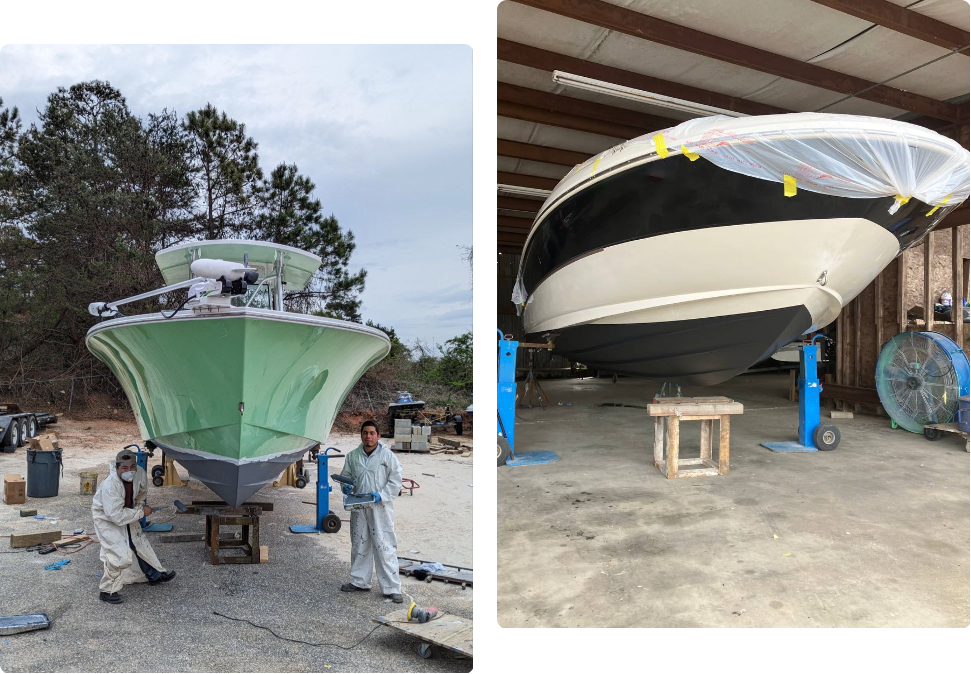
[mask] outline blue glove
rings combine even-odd
[[[373,498],[374,496],[375,502],[375,503],[380,502],[382,501],[381,497],[379,493],[372,493]]]
[[[343,494],[348,495],[352,494],[353,492],[353,485],[349,484],[346,484],[342,483],[341,486],[341,490]]]

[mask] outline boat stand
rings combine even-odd
[[[318,465],[317,476],[315,524],[311,525],[290,525],[291,533],[337,533],[341,527],[341,518],[329,509],[330,494],[332,490],[328,478],[328,463],[330,458],[341,458],[345,456],[339,453],[335,447],[330,447],[316,453],[316,460]],[[333,454],[329,453],[333,450]]]
[[[498,434],[504,437],[509,444],[510,454],[504,465],[512,467],[553,463],[559,460],[559,456],[551,451],[515,452],[515,441],[516,383],[515,379],[517,352],[521,342],[506,338],[497,328],[500,337],[498,348],[497,416]],[[551,344],[530,344],[525,346],[540,348],[552,348]]]
[[[815,343],[819,339],[825,339],[822,335],[818,335],[808,344],[800,347],[800,366],[798,382],[799,412],[798,441],[776,442],[764,442],[760,445],[777,453],[812,453],[821,450],[826,451],[835,450],[841,440],[837,426],[820,423],[820,397],[822,386],[817,374],[817,363],[819,356],[819,346]]]
[[[223,501],[193,501],[191,505],[184,506],[186,514],[200,514],[206,516],[205,544],[212,565],[227,564],[259,564],[261,560],[261,551],[259,541],[259,518],[263,511],[273,511],[273,503],[246,503],[234,509]],[[220,537],[220,526],[241,526],[242,531],[240,540]],[[224,555],[228,551],[242,551],[243,554]]]
[[[149,523],[144,515],[140,520],[140,525],[143,532],[168,532],[172,531],[173,527],[172,523],[160,524]],[[136,464],[148,473],[147,461],[153,454],[150,450],[146,451],[141,447],[137,445],[129,445],[124,448],[134,447],[136,450]]]

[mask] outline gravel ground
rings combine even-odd
[[[261,518],[261,543],[269,546],[270,562],[263,565],[209,565],[202,543],[153,543],[161,562],[179,574],[172,582],[152,587],[142,583],[124,588],[125,603],[113,606],[98,601],[97,574],[101,572],[97,543],[73,555],[21,553],[0,542],[0,615],[47,612],[54,622],[50,630],[0,637],[0,668],[7,672],[144,671],[330,672],[351,671],[391,671],[468,672],[473,662],[436,647],[430,660],[417,657],[418,640],[383,627],[367,636],[375,626],[371,618],[400,608],[385,601],[378,592],[341,594],[338,587],[348,579],[350,551],[347,523],[336,535],[294,535],[287,530],[291,523],[312,523],[314,491],[311,483],[305,490],[266,487],[251,500],[274,502],[274,510]],[[399,555],[463,565],[472,563],[472,459],[440,455],[399,454],[406,475],[422,485],[412,497],[406,494],[395,501]],[[56,425],[64,451],[65,469],[58,498],[29,500],[25,506],[0,504],[0,529],[4,534],[56,529],[69,532],[79,527],[91,531],[90,496],[80,496],[78,472],[93,469],[105,476],[108,462],[123,445],[139,438],[135,425],[117,421],[75,422],[64,420]],[[403,578],[403,589],[419,602],[472,620],[473,590],[438,582],[423,583]],[[186,487],[151,488],[149,502],[156,505],[215,498],[203,484],[191,479]],[[175,533],[203,532],[203,516],[171,515],[171,509],[152,518],[160,522],[171,519]],[[26,473],[25,450],[0,455],[0,473]],[[214,611],[273,629],[279,636],[313,643],[330,642],[350,649],[292,643],[250,625],[214,615]],[[37,508],[39,513],[58,518],[56,525],[18,516],[20,507]],[[329,443],[346,452],[358,443],[354,436],[340,435],[329,438]],[[44,571],[44,564],[67,558],[72,562],[59,571]],[[333,473],[342,466],[339,458],[330,465]],[[130,644],[132,648],[116,648],[110,644]]]

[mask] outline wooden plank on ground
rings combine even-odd
[[[10,548],[22,548],[42,544],[49,544],[62,538],[62,531],[47,531],[45,532],[39,532],[24,534],[12,534],[10,537]]]

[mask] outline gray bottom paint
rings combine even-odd
[[[264,460],[256,460],[239,463],[228,460],[221,460],[211,455],[204,457],[194,453],[153,440],[169,457],[178,462],[189,472],[190,476],[201,481],[232,507],[238,507],[264,486],[278,477],[288,466],[301,458],[316,442],[311,443],[300,449],[272,456]]]

